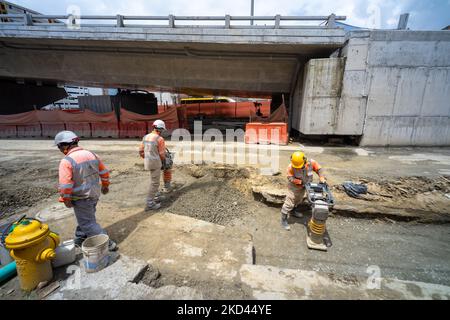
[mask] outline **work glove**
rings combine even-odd
[[[105,186],[102,186],[101,191],[103,195],[104,193],[104,195],[108,193],[109,191],[109,187]]]
[[[326,178],[323,176],[319,177],[319,179],[320,183],[325,184],[327,184]]]
[[[64,203],[67,208],[72,208],[73,206],[73,204],[71,200],[70,199],[66,199],[65,198]]]
[[[294,178],[293,183],[297,185],[302,185],[302,181],[299,179],[295,179]]]

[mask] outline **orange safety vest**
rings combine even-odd
[[[298,186],[294,184],[293,184],[291,180],[296,179],[298,179],[302,181],[302,185],[299,187],[303,187],[306,184],[311,183],[313,180],[313,171],[317,173],[318,175],[321,168],[321,166],[314,160],[312,159],[307,161],[307,162],[303,168],[293,168],[291,164],[289,164],[287,171],[287,176],[290,182],[290,185],[293,185]]]
[[[144,152],[144,157],[146,161],[159,163],[159,166],[161,166],[161,161],[165,156],[165,142],[163,138],[158,134],[154,132],[148,134],[144,137],[140,147],[140,150]]]
[[[102,186],[109,186],[109,171],[97,155],[80,147],[77,147],[70,150],[66,156],[61,160],[59,168],[59,191],[61,196],[60,201],[67,199],[75,200],[91,198],[96,199],[100,198],[100,179]]]

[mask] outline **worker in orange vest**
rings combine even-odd
[[[99,157],[95,154],[78,146],[79,139],[77,135],[70,131],[61,131],[55,137],[55,144],[65,156],[60,162],[59,169],[59,188],[60,196],[59,201],[64,203],[66,207],[73,208],[77,222],[74,241],[76,245],[81,246],[82,242],[88,237],[106,233],[96,221],[96,206],[101,193],[106,195],[109,191],[109,172]],[[109,247],[110,251],[117,250],[117,245],[113,240],[109,240]]]
[[[159,190],[161,173],[162,164],[165,160],[165,153],[166,149],[165,145],[165,141],[161,134],[166,129],[164,121],[160,120],[156,120],[153,124],[153,131],[143,137],[143,139],[139,149],[139,153],[142,158],[144,158],[145,165],[150,171],[150,185],[147,200],[146,210],[158,210],[161,206],[157,194]]]
[[[305,194],[305,184],[313,182],[313,172],[317,173],[321,183],[326,183],[326,179],[322,172],[323,170],[319,164],[314,159],[308,160],[303,152],[298,151],[291,154],[291,162],[288,166],[287,170],[288,188],[285,200],[281,210],[281,225],[286,230],[290,230],[288,223],[288,215],[291,214],[296,217],[300,218],[303,216],[299,211],[294,210],[296,206],[303,202]]]

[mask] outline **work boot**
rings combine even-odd
[[[147,208],[146,206],[145,211],[156,210],[160,208],[161,206],[161,204],[156,202],[150,202],[152,203],[147,203]]]
[[[281,225],[284,229],[288,231],[290,230],[290,226],[288,224],[288,215],[282,213],[281,218]]]
[[[166,182],[165,181],[164,186],[162,190],[163,193],[169,193],[173,190],[170,182]]]
[[[154,200],[156,203],[160,203],[160,202],[165,200],[165,196],[160,193],[162,192],[157,192],[155,196]]]
[[[118,246],[117,245],[113,240],[109,240],[108,247],[109,251],[114,251],[118,250]]]

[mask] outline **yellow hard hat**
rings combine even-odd
[[[291,156],[291,161],[292,167],[297,168],[302,168],[304,165],[306,161],[306,157],[304,153],[300,151],[296,151],[298,152],[294,152]]]

